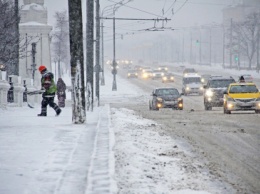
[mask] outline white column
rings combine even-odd
[[[6,80],[6,72],[4,71],[0,71],[0,108],[5,109],[6,109],[7,105],[7,94],[10,87],[9,83]]]

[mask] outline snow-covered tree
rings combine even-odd
[[[249,14],[243,22],[237,22],[233,24],[233,29],[232,40],[232,47],[233,53],[236,57],[237,55],[237,60],[240,60],[241,56],[243,56],[247,57],[248,61],[248,68],[251,69],[253,60],[256,58],[257,48],[257,44],[259,44],[259,40],[260,22],[260,13],[254,12]]]
[[[71,71],[72,93],[72,122],[76,124],[84,123],[86,119],[85,106],[85,97],[84,74],[84,66],[83,43],[83,38],[82,17],[82,13],[81,0],[68,0],[69,10],[69,29],[70,43]]]
[[[52,33],[52,46],[53,54],[52,58],[54,62],[58,62],[58,77],[61,77],[62,75],[63,70],[67,70],[69,67],[70,62],[68,61],[70,60],[69,55],[69,23],[68,19],[67,12],[65,9],[64,11],[58,12],[55,13],[56,23],[55,27]],[[62,62],[66,65],[61,67],[61,63]]]
[[[8,73],[9,74],[13,74],[18,75],[19,51],[19,28],[18,28],[20,17],[19,19],[18,12],[18,0],[15,0],[15,3],[9,0],[0,0],[0,63],[4,64]]]

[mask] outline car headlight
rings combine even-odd
[[[205,82],[204,78],[202,78],[201,81],[203,84]]]
[[[167,80],[167,77],[163,77],[163,80]]]
[[[139,74],[135,73],[136,76]]]
[[[203,87],[198,88],[201,90],[203,90]]]
[[[186,90],[190,90],[190,88],[188,87],[186,87]]]
[[[209,90],[207,90],[205,94],[207,97],[212,97],[213,95],[213,91]]]
[[[155,72],[154,74],[153,72],[153,76],[156,76]]]
[[[128,76],[130,76],[130,73],[128,73]]]
[[[165,70],[168,70],[168,68],[165,68]]]
[[[158,100],[156,101],[162,102],[163,100],[163,99],[159,97],[155,98]]]
[[[169,78],[172,80],[175,78],[173,77]]]
[[[164,76],[164,73],[161,73],[161,76]]]

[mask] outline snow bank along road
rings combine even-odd
[[[181,92],[181,77],[177,75],[175,83],[161,83],[161,80],[153,80],[131,79],[129,81],[143,89],[144,93],[143,97],[130,99],[131,102],[114,103],[110,106],[120,108],[124,107],[135,111],[144,118],[151,119],[163,125],[163,133],[170,136],[174,141],[178,141],[184,146],[190,146],[191,155],[196,159],[200,161],[209,168],[209,173],[220,180],[229,183],[235,189],[235,193],[260,193],[260,115],[253,112],[235,112],[230,115],[223,114],[223,108],[215,108],[211,111],[205,111],[203,104],[203,97],[194,95],[192,96],[183,96],[184,102],[184,110],[182,111],[167,109],[156,111],[150,111],[148,107],[148,101],[153,88],[164,86],[174,86]],[[126,72],[122,70],[119,76],[126,79]],[[195,167],[191,163],[190,168]],[[181,72],[175,72],[180,75]]]

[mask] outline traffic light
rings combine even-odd
[[[238,61],[239,59],[237,55],[235,55],[235,61]]]
[[[199,45],[199,40],[196,40],[196,45]]]

